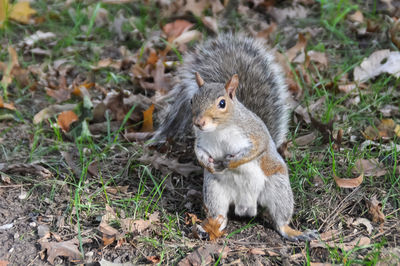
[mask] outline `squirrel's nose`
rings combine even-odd
[[[201,129],[203,126],[204,128],[205,123],[205,119],[200,118],[196,118],[195,120],[194,118],[194,125]]]

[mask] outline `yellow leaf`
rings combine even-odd
[[[16,4],[11,7],[11,10],[9,18],[22,23],[28,24],[30,19],[30,16],[37,13],[36,10],[32,9],[29,2],[17,2]]]

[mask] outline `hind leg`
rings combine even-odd
[[[227,193],[226,188],[222,186],[217,177],[216,177],[208,171],[206,169],[204,172],[203,197],[204,203],[207,213],[208,218],[218,219],[221,223],[220,230],[221,232],[226,226],[228,221],[227,216],[229,209],[229,207],[231,200],[229,193]]]
[[[317,236],[315,231],[311,231],[301,232],[291,228],[289,225],[293,212],[294,205],[293,200],[293,196],[288,176],[280,173],[266,177],[265,188],[261,194],[259,201],[261,206],[266,208],[268,215],[274,224],[275,229],[284,237],[289,240],[293,241],[304,240],[302,241],[314,239]]]

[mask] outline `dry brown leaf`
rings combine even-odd
[[[207,232],[209,236],[209,239],[212,241],[223,236],[225,233],[225,231],[220,231],[220,227],[223,222],[224,219],[222,215],[219,215],[216,219],[209,217],[205,220],[203,222],[201,226]]]
[[[334,174],[334,179],[337,185],[342,188],[354,188],[360,186],[363,181],[363,174],[362,174],[356,178],[349,179],[347,178],[340,178],[335,175]]]
[[[269,11],[269,13],[274,19],[278,24],[288,19],[294,18],[297,19],[306,18],[308,15],[310,10],[301,5],[290,5],[289,7],[281,8],[271,7]],[[261,1],[264,2],[266,1]]]
[[[48,256],[47,258],[48,262],[54,265],[54,261],[56,257],[60,256],[67,257],[70,262],[77,263],[82,263],[83,259],[82,255],[78,249],[79,244],[79,240],[73,239],[72,240],[60,242],[40,242],[41,247],[42,251],[47,250],[47,254]],[[86,243],[90,243],[92,241],[89,239],[87,239],[82,242]]]
[[[249,253],[255,255],[266,255],[266,251],[265,253],[264,249],[260,248],[251,248],[250,250],[249,248]]]
[[[118,230],[112,227],[108,224],[107,223],[102,221],[99,226],[99,231],[103,234],[102,237],[103,245],[106,246],[112,244],[116,239],[116,238],[119,234]]]
[[[380,75],[380,74],[385,73],[391,74],[396,77],[400,77],[400,64],[397,62],[400,62],[400,52],[396,51],[397,52],[392,52],[387,49],[383,50],[378,50],[371,54],[368,58],[364,59],[362,63],[354,69],[354,81],[359,82],[364,82],[370,79]]]
[[[189,11],[195,15],[196,16],[201,17],[203,12],[209,5],[209,1],[203,0],[200,1],[196,0],[186,0],[186,5],[183,7],[184,11]]]
[[[158,57],[156,50],[155,50],[151,48],[150,51],[150,53],[146,63],[146,65],[155,65],[157,62],[159,58]]]
[[[122,65],[122,60],[115,60],[111,58],[106,58],[98,61],[97,65],[92,66],[90,67],[94,70],[98,70],[98,69],[110,67],[116,69],[116,70],[120,70]]]
[[[187,31],[192,27],[195,25],[193,24],[188,21],[180,19],[178,19],[173,22],[169,23],[163,26],[163,30],[166,34],[169,41],[172,41],[183,33]]]
[[[154,80],[154,84],[153,89],[160,92],[161,94],[165,94],[168,88],[169,88],[169,84],[168,81],[165,76],[165,67],[162,60],[160,58],[155,65],[155,70],[151,72]]]
[[[372,217],[372,221],[376,223],[382,224],[385,220],[385,216],[382,211],[382,204],[377,200],[376,196],[373,196],[371,199],[366,201],[369,209],[369,213]]]
[[[143,122],[142,127],[140,131],[143,132],[152,132],[154,131],[153,124],[153,118],[154,104],[152,104],[147,110],[143,111]]]
[[[139,161],[143,163],[151,163],[156,169],[164,172],[168,172],[172,171],[180,174],[186,177],[187,177],[193,172],[198,172],[202,170],[202,168],[193,164],[192,162],[186,163],[179,163],[177,159],[175,159],[171,160],[171,159],[167,157],[155,152],[151,157],[147,154],[138,159],[140,160]]]
[[[319,247],[324,248],[328,245],[329,247],[334,248],[339,248],[345,251],[348,251],[353,249],[357,246],[365,246],[370,244],[371,240],[367,237],[362,236],[357,238],[350,242],[344,242],[346,243],[341,242],[337,243],[333,241],[324,242],[317,240],[312,240],[310,243],[310,247],[313,248]]]
[[[198,222],[200,222],[201,224],[202,221],[196,217],[198,216],[194,215],[196,214],[186,213],[185,220],[185,224],[188,225],[193,225],[197,223]]]
[[[0,108],[3,108],[11,110],[16,110],[16,109],[13,103],[4,103],[2,96],[0,96]]]
[[[42,110],[34,116],[33,121],[34,124],[37,124],[49,118],[50,118],[56,114],[61,112],[71,110],[73,109],[78,105],[74,104],[66,104],[64,105],[52,105]]]
[[[194,30],[190,30],[192,31],[187,31],[185,32],[175,39],[174,39],[173,43],[177,45],[180,47],[185,44],[192,41],[200,39],[202,35],[200,31]],[[178,49],[181,50],[182,52],[182,49]]]
[[[291,62],[294,60],[298,53],[303,52],[307,45],[307,40],[305,36],[301,33],[299,33],[298,38],[296,45],[291,48],[286,52],[286,56],[287,56],[289,62]]]
[[[113,194],[115,195],[119,193],[127,193],[127,191],[129,187],[129,185],[125,185],[127,186],[120,186],[110,187],[106,187],[106,192],[111,193],[109,194]]]
[[[386,169],[382,168],[384,167],[377,159],[373,158],[374,159],[357,159],[354,166],[353,171],[355,173],[361,174],[362,173],[366,176],[370,176],[379,177],[384,175],[387,173]]]
[[[178,263],[178,266],[183,266],[206,265],[210,265],[215,257],[221,257],[222,259],[226,258],[230,250],[227,246],[218,245],[214,244],[207,244],[201,247],[200,247],[183,259]]]
[[[314,262],[310,262],[310,266],[329,266],[334,265],[330,263],[326,263]]]
[[[364,21],[364,17],[361,11],[357,10],[356,12],[348,16],[349,19],[354,22],[363,23]]]
[[[10,263],[9,262],[4,260],[0,260],[0,266],[6,266]]]
[[[158,212],[154,212],[154,213],[150,215],[149,220],[138,219],[128,218],[124,219],[120,219],[120,221],[121,227],[124,233],[132,233],[139,234],[141,233],[150,227],[153,222],[158,222],[159,220],[159,214]]]
[[[77,115],[72,111],[65,111],[58,115],[57,119],[57,123],[64,132],[68,132],[72,123],[78,121],[79,119]]]
[[[312,132],[308,134],[300,137],[296,138],[294,142],[298,145],[301,146],[305,146],[311,143],[315,140],[317,136],[315,132]]]

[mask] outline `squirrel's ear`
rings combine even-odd
[[[225,89],[231,99],[233,99],[233,96],[235,96],[235,92],[239,84],[238,75],[236,74],[235,73],[227,83],[226,82]]]
[[[195,73],[196,79],[196,81],[199,87],[202,87],[204,84],[204,80],[203,80],[198,72]]]

